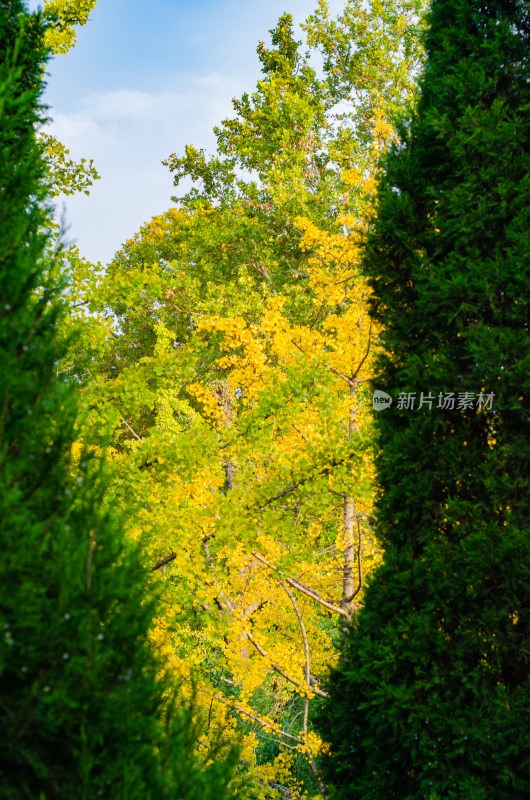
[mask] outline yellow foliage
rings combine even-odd
[[[342,171],[340,196],[358,198],[330,216],[326,229],[308,201],[302,214],[291,213],[288,204],[299,180],[301,198],[310,195],[301,171],[283,175],[285,164],[279,151],[269,172],[270,203],[242,202],[223,218],[221,208],[174,209],[152,220],[124,249],[154,268],[133,270],[127,265],[123,304],[135,309],[139,299],[157,308],[157,322],[147,329],[157,337],[149,355],[114,381],[114,397],[125,398],[146,427],[121,439],[116,468],[122,478],[122,502],[137,508],[127,533],[142,540],[152,580],[163,588],[166,606],[150,637],[177,682],[187,687],[198,681],[197,701],[212,724],[233,732],[244,729],[242,757],[261,781],[275,780],[296,789],[292,774],[297,758],[314,759],[324,746],[311,729],[310,703],[323,691],[328,670],[336,663],[335,631],[362,606],[364,580],[382,558],[370,526],[374,489],[369,388],[379,331],[368,315],[369,289],[361,273],[362,237],[370,225],[377,182],[376,163],[394,132],[378,105],[372,114],[372,141],[365,156],[369,168],[351,167]],[[255,216],[244,217],[248,209],[267,218],[277,204],[287,231],[299,235],[297,277],[304,277],[299,294],[276,291],[268,272],[283,257],[273,249],[248,260],[233,281],[215,282],[216,270],[228,268],[239,244],[239,225],[251,225]],[[199,289],[179,262],[195,270],[197,240],[209,279]],[[258,766],[255,753],[268,737],[279,744],[279,756]],[[174,350],[175,329],[158,319],[159,315],[180,325],[181,315],[187,315],[186,339]],[[306,168],[314,145],[308,134],[300,147]],[[265,285],[257,305],[252,269],[259,273]],[[217,229],[229,220],[234,226],[232,238],[225,241]],[[304,313],[293,312],[293,298],[305,301]],[[272,223],[267,238],[282,238]],[[291,709],[292,727],[280,725]],[[172,271],[166,265],[178,256],[178,263]]]

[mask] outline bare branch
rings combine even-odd
[[[308,438],[305,435],[298,427],[295,423],[292,423],[292,427],[298,432],[306,443],[308,442]]]
[[[325,367],[331,372],[342,379],[351,387],[355,385],[353,381],[347,376],[343,373],[337,370],[330,365],[328,364],[324,364]]]
[[[346,612],[341,608],[324,599],[315,591],[293,578],[287,576],[283,576],[286,582],[291,586],[320,604],[326,608],[342,616],[346,616]],[[278,568],[267,560],[257,552],[252,551],[251,555],[265,566],[275,572],[279,572]]]
[[[283,490],[273,497],[269,499],[262,504],[257,506],[260,510],[264,508],[268,505],[272,503],[293,491],[298,488],[301,482],[297,482],[291,486],[284,490]]]
[[[327,286],[335,285],[339,285],[348,281],[354,278],[365,277],[360,273],[357,273],[350,275],[345,278],[335,282],[325,284],[321,284]]]
[[[312,686],[305,687],[287,674],[279,665],[272,661],[272,660],[261,646],[250,633],[245,634],[249,640],[263,657],[269,661],[272,668],[288,681],[304,691],[307,697],[309,692],[326,698],[330,695],[316,687]]]
[[[354,385],[354,381],[344,374],[334,368],[330,365],[324,362],[323,366],[336,375],[345,381],[350,386]],[[301,352],[305,355],[306,351],[293,339],[291,339],[291,343]],[[288,331],[283,330],[284,334]]]
[[[283,260],[287,265],[292,274],[296,277],[301,277],[308,278],[310,277],[309,273],[299,271],[293,268],[284,256]]]
[[[314,326],[315,326],[320,317],[322,312],[323,312],[327,305],[326,301],[324,301],[321,306],[316,315],[315,318],[311,324],[309,330],[312,330]]]
[[[346,602],[351,603],[360,591],[362,587],[363,582],[362,563],[362,534],[361,523],[360,519],[357,519],[358,537],[357,555],[358,565],[358,585],[354,592],[347,598],[346,597]]]
[[[359,373],[370,352],[371,345],[372,325],[372,320],[370,317],[370,322],[368,336],[368,342],[366,351],[357,368],[352,374],[352,378],[355,380]]]
[[[297,794],[295,791],[276,782],[269,780],[268,779],[267,783],[271,788],[280,790],[283,794],[284,800],[304,800],[301,795]]]
[[[309,646],[307,636],[303,619],[295,599],[293,595],[282,580],[278,579],[280,584],[290,599],[296,614],[301,632],[304,645],[306,685],[310,690],[310,661]],[[308,760],[309,764],[319,788],[322,797],[327,800],[325,788],[321,780],[310,748],[307,742],[308,728],[309,695],[306,690],[306,694],[304,702],[303,731]]]
[[[201,687],[198,687],[200,691],[211,697],[220,701],[252,719],[262,725],[271,729],[277,734],[292,740],[305,747],[305,743],[299,738],[285,731],[280,730],[272,723],[255,715],[239,705],[229,701],[223,697],[210,692]]]
[[[159,561],[151,568],[151,573],[165,566],[176,558],[176,552],[174,552]]]
[[[345,492],[340,492],[328,487],[328,491],[342,498],[343,499],[345,499],[347,495],[346,494]]]
[[[126,421],[122,416],[121,419],[121,423],[127,427],[128,429],[133,435],[140,443],[143,443],[143,440],[141,438],[132,428]]]
[[[352,458],[354,457],[355,453],[353,452],[344,458],[331,461],[330,464],[315,474],[307,476],[271,498],[270,498],[261,505],[257,504],[255,507],[261,510],[272,503],[281,498],[317,477],[328,475],[334,467],[344,464]],[[253,507],[251,506],[246,508],[249,510]]]
[[[240,438],[246,434],[251,428],[241,432],[236,436],[234,438],[223,444],[219,445],[219,449],[223,449],[233,444]],[[268,419],[274,415],[270,413],[265,415],[262,419],[263,422]]]
[[[306,686],[309,688],[310,684],[310,663],[309,646],[304,623],[298,606],[294,597],[283,581],[279,579],[280,584],[290,599],[296,614],[301,632],[304,645],[305,665]],[[304,708],[303,729],[304,735],[307,736],[308,709],[309,697],[306,691]]]

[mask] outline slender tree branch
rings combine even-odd
[[[340,492],[328,487],[328,491],[342,498],[343,499],[345,499],[347,495],[346,494],[345,492]]]
[[[240,712],[262,725],[271,729],[277,734],[292,740],[305,747],[305,743],[300,738],[279,729],[272,723],[255,715],[239,705],[231,702],[221,696],[215,694],[201,687],[198,687],[200,691],[214,698]]]
[[[306,632],[304,622],[296,601],[293,595],[282,580],[279,578],[279,583],[287,594],[292,604],[296,614],[301,632],[304,645],[306,686],[310,690],[310,659],[309,646]],[[304,701],[303,730],[306,750],[309,764],[319,788],[321,794],[324,800],[328,800],[324,785],[321,780],[314,760],[312,752],[307,742],[308,732],[309,695],[307,691]]]
[[[354,385],[354,382],[347,376],[343,373],[337,370],[330,365],[328,364],[324,364],[325,367],[331,372],[345,381],[350,387]]]
[[[121,419],[121,423],[124,424],[137,440],[141,443],[143,443],[143,442],[142,438],[138,435],[126,421],[122,416]]]
[[[346,616],[346,612],[341,608],[327,601],[323,598],[315,591],[293,578],[284,576],[285,581],[291,586],[328,609],[342,616]],[[267,560],[257,552],[252,551],[251,555],[265,566],[275,572],[279,572],[278,568]]]
[[[246,434],[250,429],[241,432],[236,436],[234,438],[223,444],[219,445],[219,449],[224,449],[229,446],[233,444],[240,438]],[[268,419],[274,415],[269,413],[265,415],[262,419],[264,421]]]
[[[282,786],[282,784],[275,781],[267,781],[267,785],[271,787],[271,789],[278,789],[283,792],[283,796],[284,800],[306,800],[301,794],[298,794],[294,791],[286,786]],[[276,741],[274,738],[272,741]]]
[[[267,785],[273,789],[277,789],[281,791],[283,795],[284,800],[306,800],[302,796],[296,793],[295,791],[276,782],[271,780],[267,780]]]
[[[354,592],[346,599],[346,602],[351,602],[357,595],[360,591],[362,587],[363,582],[362,563],[362,532],[360,519],[357,520],[358,536],[357,558],[358,562],[358,585]]]
[[[342,465],[354,457],[355,453],[352,453],[344,458],[332,461],[330,464],[318,472],[314,475],[311,475],[296,482],[286,489],[280,492],[267,500],[262,504],[257,504],[254,506],[261,510],[267,506],[288,494],[317,477],[328,475],[334,467]],[[254,507],[251,506],[246,508],[249,510]]]
[[[352,379],[356,380],[359,373],[370,352],[371,345],[372,327],[372,320],[370,317],[370,322],[369,327],[367,349],[357,368],[352,374]]]
[[[324,311],[327,305],[326,301],[324,301],[321,306],[316,315],[315,318],[311,324],[309,330],[312,330],[314,326],[315,326],[321,315],[322,311]]]
[[[303,689],[308,695],[308,689],[287,674],[279,665],[275,663],[261,646],[250,633],[245,634],[249,640],[261,655],[268,660],[272,668],[288,681],[299,688]],[[314,686],[309,686],[309,691],[314,694],[327,698],[330,695]]]
[[[305,435],[298,427],[295,423],[292,423],[292,427],[299,433],[306,443],[308,442],[308,438]]]
[[[353,380],[346,375],[337,370],[330,365],[324,362],[323,366],[336,375],[342,379],[349,385],[353,385]],[[291,339],[291,343],[301,352],[305,355],[306,351],[293,339]],[[283,330],[284,333],[287,333],[287,331]]]
[[[279,499],[280,499],[293,491],[299,487],[302,481],[300,481],[283,490],[273,497],[269,499],[262,504],[257,506],[260,510],[264,508]]]
[[[290,599],[296,614],[301,632],[304,646],[305,663],[305,667],[304,671],[306,679],[306,687],[309,688],[310,684],[310,660],[309,647],[304,622],[297,604],[295,598],[282,580],[278,579],[280,584]],[[307,692],[306,693],[304,707],[303,727],[304,735],[307,736],[307,729],[309,696]]]
[[[356,590],[353,595],[353,599],[358,594],[362,587],[363,582],[362,563],[362,540],[361,523],[360,519],[357,520],[358,534],[358,549],[357,553],[358,563],[358,586]]]
[[[345,283],[353,278],[364,277],[361,273],[357,273],[350,275],[347,277],[338,281],[330,283],[323,284],[321,284],[326,286],[339,285]]]
[[[174,552],[159,561],[151,568],[151,573],[165,566],[176,558],[177,554],[178,553]]]

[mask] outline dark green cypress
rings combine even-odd
[[[427,58],[418,110],[400,123],[401,141],[386,157],[379,190],[377,220],[367,243],[365,265],[373,290],[372,314],[385,327],[374,387],[393,396],[392,406],[376,412],[379,487],[375,521],[386,555],[367,592],[366,603],[345,638],[339,667],[330,679],[330,697],[320,718],[320,728],[331,749],[324,768],[337,799],[401,798],[522,800],[530,797],[530,345],[528,323],[530,285],[530,5],[522,0],[433,0],[426,42]],[[399,393],[416,394],[414,409],[400,408]],[[442,407],[449,392],[455,393],[455,409]],[[461,401],[465,392],[474,393],[470,408]],[[421,393],[434,399],[419,408]]]
[[[224,797],[231,769],[220,760],[204,770],[193,755],[197,732],[190,708],[165,710],[164,697],[169,685],[156,677],[161,667],[145,644],[157,602],[144,594],[146,578],[136,551],[122,543],[117,525],[100,506],[106,483],[96,460],[85,453],[77,466],[71,457],[76,415],[74,390],[57,369],[65,350],[56,328],[62,312],[59,296],[61,287],[53,255],[46,255],[47,223],[45,171],[34,133],[46,110],[41,106],[42,76],[47,54],[43,45],[43,25],[39,16],[28,14],[21,0],[1,0],[0,5],[0,631],[0,797],[4,800],[94,800],[99,797],[115,800]]]

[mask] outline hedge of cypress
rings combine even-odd
[[[330,749],[324,767],[335,798],[400,798],[521,800],[530,796],[530,413],[530,347],[528,320],[530,285],[530,5],[522,0],[433,0],[426,40],[427,59],[418,108],[400,121],[400,141],[385,158],[379,189],[377,219],[368,240],[364,265],[373,289],[372,313],[385,329],[374,388],[392,395],[392,405],[377,412],[379,494],[374,523],[387,553],[367,592],[365,605],[348,632],[319,725]]]
[[[56,327],[62,313],[59,295],[62,284],[47,244],[46,174],[35,133],[45,114],[41,99],[43,69],[48,56],[43,44],[43,24],[39,15],[28,14],[21,0],[0,2],[0,636],[0,795],[3,800],[95,800],[100,797],[112,800],[224,798],[233,765],[233,750],[205,768],[194,756],[197,732],[190,706],[176,706],[167,698],[171,687],[157,676],[161,669],[146,641],[157,607],[156,598],[145,595],[146,576],[136,550],[122,542],[118,525],[101,507],[106,484],[96,460],[86,452],[78,465],[72,458],[76,412],[75,389],[57,369],[65,349]]]

